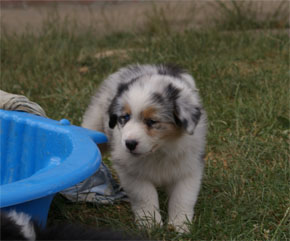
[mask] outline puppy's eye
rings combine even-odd
[[[145,123],[148,127],[152,127],[153,125],[157,123],[157,121],[150,119],[145,119]]]
[[[130,115],[129,114],[125,114],[125,115],[119,117],[118,120],[121,125],[125,125],[130,119]]]

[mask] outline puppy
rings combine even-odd
[[[91,102],[84,115],[82,126],[86,128],[97,130],[105,133],[109,139],[113,166],[117,172],[122,186],[128,194],[132,208],[138,223],[151,226],[155,223],[162,224],[156,187],[164,187],[169,194],[169,224],[174,226],[179,232],[188,231],[187,223],[192,220],[194,213],[194,208],[198,195],[201,183],[204,163],[203,159],[206,142],[207,119],[205,111],[202,106],[198,91],[193,78],[186,72],[176,67],[161,65],[132,65],[121,69],[107,78],[102,84],[97,92],[92,98]]]

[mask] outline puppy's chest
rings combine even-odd
[[[156,185],[158,186],[162,186],[167,185],[173,182],[177,179],[178,179],[185,174],[184,166],[182,166],[182,161],[180,160],[174,160],[169,158],[162,158],[154,157],[156,158],[152,158],[145,160],[143,160],[136,165],[136,169],[135,170],[138,174],[139,177],[142,177],[151,181]]]

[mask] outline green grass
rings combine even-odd
[[[42,32],[38,35],[26,33],[20,36],[1,33],[1,89],[10,92],[25,95],[42,106],[50,118],[56,119],[67,118],[74,124],[79,125],[83,114],[89,102],[89,98],[104,78],[120,67],[133,63],[176,63],[188,70],[195,78],[208,114],[209,120],[208,140],[205,172],[202,187],[196,207],[190,234],[180,235],[163,227],[145,232],[151,239],[178,240],[289,240],[289,85],[289,36],[285,33],[253,32],[241,31],[228,33],[211,29],[202,31],[188,30],[181,32],[164,31],[157,27],[141,33],[113,33],[100,39],[94,31],[71,31],[64,22],[45,22]],[[53,201],[49,216],[49,222],[76,221],[99,227],[109,226],[123,229],[138,233],[129,204],[121,202],[114,205],[96,205],[83,203],[71,204],[59,195]],[[161,192],[162,213],[166,216],[166,205],[167,197]],[[96,57],[100,52],[107,52],[107,57]],[[128,50],[126,54],[118,50]],[[154,32],[153,38],[150,31]]]

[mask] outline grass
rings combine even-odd
[[[89,102],[89,98],[104,78],[120,67],[132,63],[176,63],[188,70],[195,78],[209,117],[209,126],[206,165],[202,188],[195,210],[195,214],[190,233],[180,235],[163,227],[146,232],[150,239],[170,240],[289,240],[289,89],[289,35],[284,32],[279,33],[238,31],[228,32],[210,29],[201,31],[191,30],[180,32],[167,31],[165,35],[162,27],[153,27],[151,21],[148,30],[137,34],[129,32],[115,33],[99,38],[95,32],[90,30],[72,31],[67,22],[47,21],[39,35],[35,35],[28,32],[20,36],[3,32],[1,38],[1,89],[10,92],[25,95],[42,106],[50,118],[56,119],[67,118],[74,124],[79,125],[83,114]],[[128,203],[119,202],[113,205],[96,205],[84,203],[71,204],[59,195],[53,201],[49,216],[49,223],[65,221],[73,222],[77,221],[99,227],[108,226],[138,232]],[[162,212],[166,216],[166,196],[161,192],[161,202]],[[166,22],[162,17],[162,25]]]
[[[259,1],[251,1],[247,0],[243,1],[231,0],[226,1],[218,0],[213,2],[218,11],[219,15],[216,19],[218,28],[229,30],[261,29],[278,28],[289,28],[289,1],[277,1],[276,5],[272,7],[271,11],[263,14],[263,7],[274,2],[268,1],[263,2]]]

